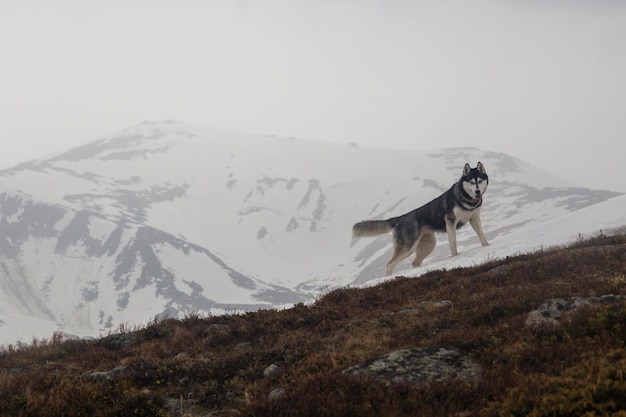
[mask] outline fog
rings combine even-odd
[[[623,163],[626,152],[626,1],[549,1],[286,0],[282,1],[150,0],[92,2],[63,0],[53,2],[25,0],[18,2],[1,1],[0,24],[0,141],[0,166],[4,167],[76,146],[148,120],[174,120],[248,132],[408,149],[472,146],[507,153],[548,170],[577,185],[626,192]]]

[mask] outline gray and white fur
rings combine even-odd
[[[435,232],[447,232],[452,257],[457,255],[456,230],[465,224],[469,222],[479,238],[483,247],[488,245],[481,225],[480,212],[483,200],[483,195],[488,185],[488,176],[482,163],[478,161],[477,168],[471,168],[469,164],[465,164],[462,175],[458,182],[440,196],[426,204],[404,215],[383,220],[371,220],[359,222],[353,226],[353,237],[366,237],[379,235],[393,231],[394,254],[387,264],[387,276],[391,275],[395,266],[414,252],[415,258],[412,264],[415,268],[421,265],[423,260],[433,251],[436,243]]]

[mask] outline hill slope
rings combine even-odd
[[[489,262],[472,268],[430,272],[418,279],[400,277],[366,289],[336,289],[309,306],[300,304],[285,310],[265,310],[236,315],[208,317],[191,316],[181,320],[165,319],[133,332],[128,330],[96,341],[55,339],[20,348],[8,347],[0,352],[0,414],[18,416],[129,416],[203,416],[367,416],[534,415],[606,415],[626,408],[626,383],[621,376],[626,370],[626,306],[626,239],[625,235],[581,241],[572,246]],[[552,319],[546,312],[550,303],[558,305]],[[356,374],[353,370],[358,366],[371,372]],[[403,369],[413,369],[410,379]]]

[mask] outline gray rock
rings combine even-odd
[[[202,409],[196,405],[198,400],[187,398],[183,398],[181,397],[177,398],[169,397],[164,398],[164,405],[168,410],[171,416],[178,416],[197,415],[197,413],[201,413]]]
[[[433,305],[431,306],[444,309],[448,309],[452,307],[453,303],[451,300],[439,300],[441,301],[430,302],[430,305]],[[422,302],[428,304],[429,302]]]
[[[482,370],[479,364],[470,357],[452,349],[432,347],[428,348],[399,350],[350,368],[344,371],[345,373],[370,377],[388,384],[404,382],[415,383],[424,383],[443,382],[450,378],[455,378],[467,380],[479,380],[482,375]]]
[[[181,362],[185,361],[189,359],[189,355],[187,353],[183,352],[181,352],[173,357],[172,360],[174,361]]]
[[[210,324],[208,327],[209,330],[215,332],[229,332],[230,330],[230,326],[222,324]]]
[[[120,334],[113,334],[106,337],[102,339],[102,343],[110,347],[119,348],[123,347],[137,343],[139,338],[136,333],[122,333]]]
[[[526,326],[534,330],[548,329],[560,326],[560,320],[563,312],[572,312],[586,306],[596,305],[609,303],[626,299],[626,296],[609,294],[598,297],[580,297],[556,298],[542,304],[535,310],[529,313],[525,322]]]
[[[285,389],[281,388],[277,388],[272,390],[268,396],[268,400],[271,402],[275,402],[285,397],[286,393]]]
[[[263,374],[266,377],[276,374],[279,370],[279,366],[275,364],[271,364],[264,369]]]
[[[242,343],[238,343],[234,348],[235,350],[240,351],[248,349],[251,347],[251,343],[249,342],[240,342]]]
[[[89,374],[89,377],[96,380],[105,381],[109,381],[113,380],[120,374],[124,372],[126,368],[123,366],[116,366],[113,370],[109,371],[99,371]]]

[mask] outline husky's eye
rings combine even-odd
[[[478,184],[482,184],[483,180],[481,179],[479,179],[478,182]]]
[[[475,185],[477,183],[473,180],[471,180],[469,181],[471,185]]]

